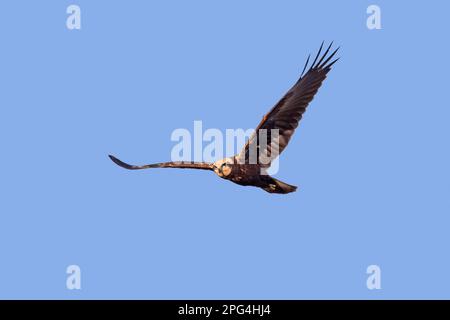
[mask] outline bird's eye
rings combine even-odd
[[[221,168],[222,168],[227,165],[227,163],[223,163],[221,166]]]

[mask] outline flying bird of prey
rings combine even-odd
[[[286,194],[295,191],[297,187],[278,180],[267,174],[266,169],[270,168],[270,163],[285,149],[305,111],[308,105],[312,100],[326,77],[332,66],[339,58],[332,60],[339,48],[330,53],[332,42],[321,56],[323,42],[314,60],[309,66],[310,55],[307,59],[300,77],[294,85],[264,117],[248,140],[240,153],[232,157],[222,159],[214,163],[196,162],[167,162],[138,166],[125,163],[110,154],[110,159],[119,166],[131,170],[154,168],[180,168],[210,170],[215,172],[218,176],[244,186],[257,186],[270,193]],[[263,144],[260,133],[266,132],[267,140]],[[251,150],[256,150],[256,156],[255,161],[249,161],[255,153]],[[272,130],[277,130],[278,135],[271,136]],[[264,154],[264,162],[262,159]]]

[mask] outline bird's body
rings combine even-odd
[[[285,149],[310,101],[312,100],[332,66],[338,59],[330,61],[339,48],[327,57],[332,43],[318,61],[322,48],[323,42],[309,70],[303,75],[308,65],[309,57],[306,62],[304,69],[300,78],[278,103],[266,114],[242,150],[238,155],[220,160],[213,163],[183,162],[167,162],[140,166],[130,165],[110,155],[111,160],[121,167],[132,170],[154,168],[178,168],[212,170],[220,177],[240,185],[259,187],[270,193],[278,193],[283,194],[295,191],[297,187],[285,183],[270,176],[266,172],[272,161]],[[261,142],[261,132],[269,132],[265,137],[269,140],[264,143]],[[275,130],[277,134],[270,134]]]
[[[258,164],[240,164],[235,156],[231,158],[227,158],[220,160],[214,164],[216,174],[223,178],[243,186],[252,186],[259,187],[270,193],[287,193],[295,191],[297,187],[286,184],[272,177],[266,173],[266,168]]]

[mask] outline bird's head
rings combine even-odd
[[[217,175],[223,178],[226,178],[230,175],[232,171],[232,167],[234,162],[232,158],[225,158],[215,162],[213,165],[214,171]]]

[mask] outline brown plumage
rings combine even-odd
[[[304,112],[325,79],[332,66],[339,58],[332,60],[339,48],[328,54],[332,46],[332,42],[322,56],[320,56],[323,46],[323,42],[309,69],[306,71],[310,58],[308,57],[300,77],[294,85],[282,98],[263,118],[239,154],[232,157],[223,159],[213,163],[187,162],[171,162],[152,164],[140,166],[129,165],[110,155],[111,160],[121,167],[131,170],[153,168],[181,168],[211,170],[221,177],[241,185],[259,187],[270,193],[289,193],[295,191],[298,187],[287,184],[268,175],[266,171],[272,161],[286,148],[300,121]],[[273,136],[274,129],[279,131]],[[261,141],[261,137],[267,138]]]

